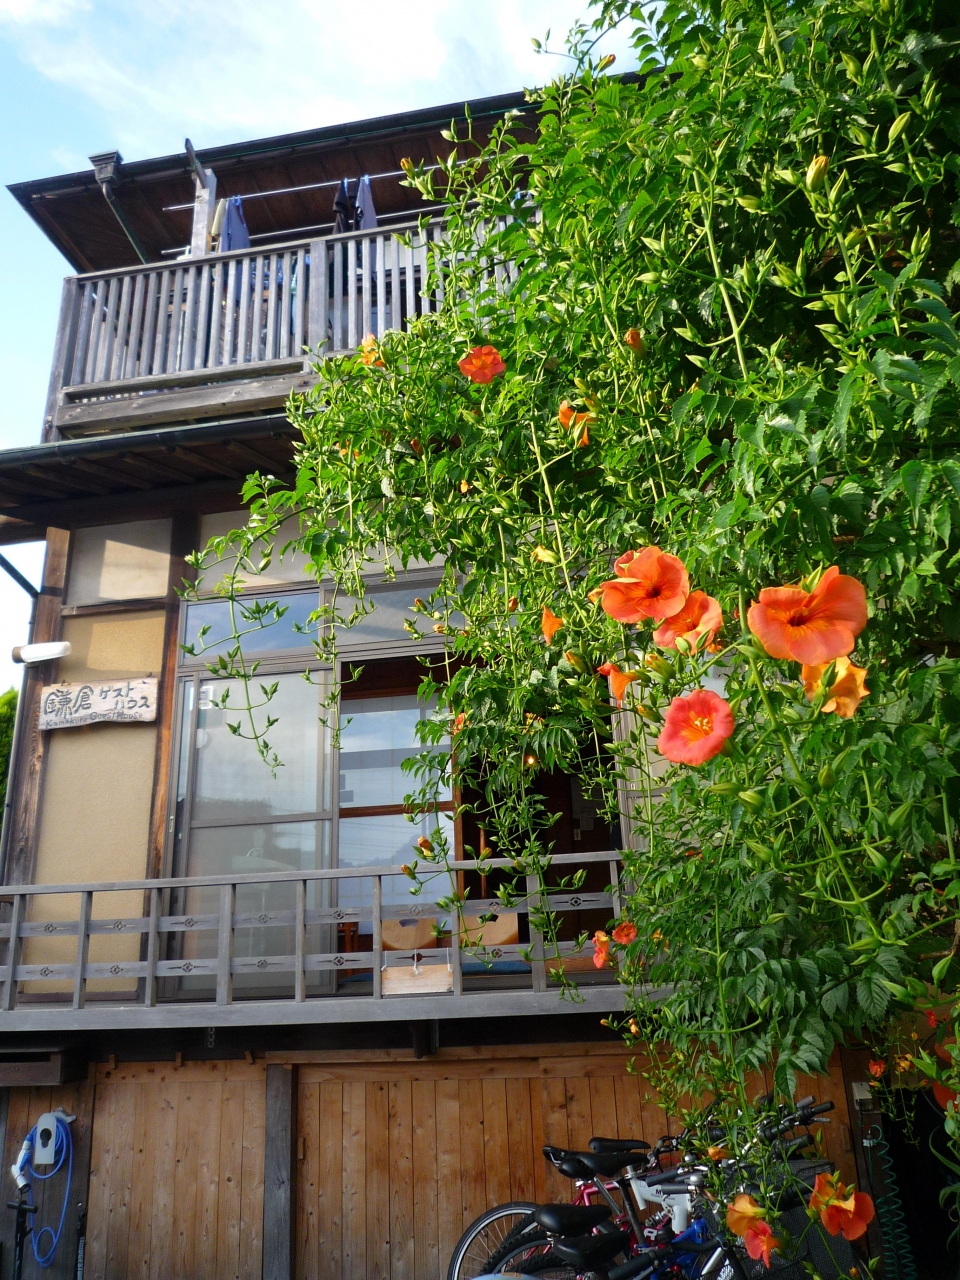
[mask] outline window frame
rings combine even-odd
[[[200,686],[232,678],[208,670],[213,654],[194,656],[183,653],[189,607],[214,602],[220,598],[212,591],[180,605],[177,633],[178,643],[174,679],[174,704],[170,740],[170,759],[163,855],[164,874],[187,875],[193,830],[230,826],[267,826],[293,822],[330,822],[326,853],[331,868],[339,866],[339,747],[336,740],[329,747],[329,807],[312,813],[268,819],[193,823],[196,777],[196,734]],[[344,665],[366,661],[443,653],[446,648],[442,636],[427,634],[419,641],[412,636],[345,646],[337,655],[334,667],[320,660],[311,641],[298,648],[267,650],[250,655],[248,661],[258,662],[257,678],[308,672],[332,672],[334,686],[341,687]],[[382,572],[364,576],[365,592],[407,589],[428,595],[440,582],[441,570],[435,565],[390,576]],[[243,600],[261,598],[282,600],[291,595],[314,595],[318,605],[328,602],[336,587],[330,580],[317,583],[292,583],[267,589],[251,584],[236,594]],[[183,742],[187,685],[192,683],[195,691],[191,716],[193,727],[185,762]],[[186,767],[183,810],[178,824],[177,800],[182,764]],[[455,856],[459,856],[461,822],[454,818]],[[457,794],[441,805],[441,811],[456,813]],[[398,811],[396,806],[385,806],[367,816],[386,816]],[[344,701],[338,697],[335,712],[339,721]]]

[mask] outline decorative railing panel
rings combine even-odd
[[[397,997],[450,997],[466,1009],[484,993],[509,992],[511,1000],[559,989],[558,968],[592,985],[611,981],[611,973],[597,973],[575,939],[581,929],[602,927],[619,909],[619,854],[610,852],[558,855],[551,864],[555,882],[583,866],[588,878],[581,891],[562,886],[548,891],[547,901],[569,936],[551,957],[528,918],[542,904],[531,880],[526,895],[506,908],[498,899],[467,899],[470,919],[490,914],[516,921],[515,936],[501,933],[500,941],[468,930],[463,936],[449,907],[413,895],[400,867],[281,872],[71,885],[6,886],[0,929],[0,1027],[57,1025],[56,1010],[71,1012],[70,1025],[83,1025],[83,1011],[111,1006],[124,1011],[203,1008],[202,1018],[251,1002],[312,1006],[317,1020],[360,1018]],[[466,861],[452,875],[436,872],[439,898],[447,897],[458,874],[480,868]],[[481,868],[487,875],[508,862],[487,859]],[[289,906],[266,905],[285,892]],[[134,901],[143,903],[137,915],[129,912]]]

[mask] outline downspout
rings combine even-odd
[[[141,262],[148,265],[150,259],[124,213],[116,200],[113,189],[116,185],[117,179],[116,171],[122,162],[122,157],[118,151],[95,154],[89,158],[94,167],[94,174],[107,202]]]
[[[26,670],[18,697],[13,731],[0,837],[0,884],[4,884],[10,831],[10,814],[16,781],[16,774],[21,754],[21,739],[23,735],[23,698]],[[28,631],[28,642],[32,643],[39,590],[0,553],[0,568],[4,571],[31,596],[31,610]]]

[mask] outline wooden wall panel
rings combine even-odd
[[[46,1269],[39,1269],[28,1241],[23,1268],[23,1280],[73,1280],[77,1242],[78,1204],[86,1206],[94,1106],[95,1085],[92,1073],[89,1079],[62,1086],[10,1088],[8,1094],[7,1122],[0,1171],[0,1278],[8,1280],[12,1273],[14,1214],[4,1206],[16,1198],[15,1184],[8,1169],[18,1156],[24,1138],[43,1112],[62,1107],[66,1113],[77,1117],[71,1127],[74,1146],[73,1176],[63,1235],[52,1265]],[[61,1172],[48,1181],[39,1181],[35,1186],[34,1201],[40,1208],[37,1218],[37,1229],[48,1225],[56,1228],[62,1210],[65,1187],[65,1173]],[[50,1246],[50,1236],[44,1235],[44,1246]]]
[[[444,1280],[451,1252],[463,1229],[484,1209],[508,1200],[567,1199],[572,1184],[547,1165],[540,1150],[544,1143],[584,1148],[592,1135],[641,1137],[652,1144],[672,1127],[640,1076],[627,1071],[628,1057],[615,1045],[568,1052],[527,1047],[514,1050],[448,1050],[419,1061],[360,1055],[337,1062],[334,1054],[300,1055],[300,1137],[302,1152],[298,1218],[298,1278],[316,1280]],[[800,1081],[799,1091],[842,1101],[842,1080],[837,1069],[836,1079]],[[826,1152],[842,1166],[847,1160],[841,1118],[824,1128]]]
[[[261,1273],[264,1124],[264,1067],[242,1063],[213,1063],[177,1068],[165,1065],[139,1065],[98,1072],[90,1186],[87,1271],[102,1280],[259,1280]]]

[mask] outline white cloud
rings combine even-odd
[[[553,78],[562,64],[535,54],[529,38],[551,26],[558,46],[570,23],[586,11],[585,0],[486,0],[479,23],[476,0],[419,0],[414,11],[391,0],[367,0],[347,6],[342,0],[233,0],[228,6],[218,0],[91,0],[0,0],[0,29],[24,61],[58,85],[72,89],[100,108],[115,136],[91,141],[91,145],[118,145],[128,159],[180,149],[185,133],[202,147],[505,91]]]
[[[31,24],[54,25],[61,23],[74,14],[87,8],[86,0],[0,0],[0,22],[8,22],[26,26]]]

